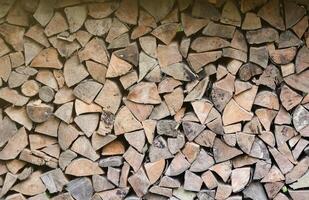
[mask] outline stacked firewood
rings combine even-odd
[[[226,199],[233,200],[250,199],[303,200],[309,199],[309,61],[308,0],[88,0],[0,0],[0,199],[11,200],[122,200],[196,200]]]

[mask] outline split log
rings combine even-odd
[[[233,0],[162,0],[156,1],[138,0],[125,0],[94,2],[81,1],[16,1],[0,0],[0,186],[0,199],[45,199],[91,200],[112,199],[118,200],[157,199],[227,199],[232,200],[249,199],[305,199],[308,192],[308,167],[309,97],[308,93],[309,51],[307,0],[242,0],[238,2]]]

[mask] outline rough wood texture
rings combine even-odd
[[[64,0],[0,0],[0,199],[11,200],[140,200],[239,200],[243,199],[264,200],[308,200],[309,190],[309,46],[308,0]]]

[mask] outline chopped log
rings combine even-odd
[[[307,85],[306,78],[309,73],[308,74],[308,70],[307,70],[297,74],[293,74],[288,76],[284,78],[284,80],[287,84],[295,89],[299,90],[303,92],[307,92],[309,91]]]
[[[98,125],[99,121],[99,115],[96,113],[92,113],[88,114],[80,115],[74,118],[74,121],[77,125],[83,132],[86,136],[90,137],[96,129]],[[89,123],[90,122],[92,123]]]
[[[279,65],[286,64],[287,64],[291,62],[295,57],[296,53],[296,49],[295,47],[291,47],[283,49],[280,49],[276,50],[274,46],[275,45],[268,45],[268,49],[271,60],[276,64],[281,64]]]
[[[151,34],[160,40],[167,45],[170,44],[173,39],[176,35],[179,24],[177,23],[167,23],[159,26],[151,32]]]
[[[229,42],[224,39],[223,39],[219,37],[197,37],[192,43],[190,47],[197,52],[199,52],[210,51],[224,48],[229,46],[230,44]]]
[[[165,161],[166,160],[162,159],[155,162],[146,163],[144,164],[145,170],[149,179],[149,182],[152,184],[156,182],[160,177],[163,172],[163,171],[165,167]]]
[[[15,183],[17,180],[17,176],[8,172],[6,175],[5,179],[3,183],[3,186],[1,190],[0,196],[3,197],[11,188]]]
[[[79,159],[75,159],[66,167],[65,174],[73,175],[83,177],[81,176],[86,176],[98,174],[102,174],[104,173],[102,169],[98,166],[98,163],[92,161],[84,158],[77,158]],[[83,166],[82,168],[79,166]]]
[[[155,83],[143,82],[142,82],[133,87],[130,91],[127,97],[128,99],[137,103],[148,104],[159,104],[161,103],[161,99],[158,93],[157,87]]]
[[[292,27],[293,30],[299,38],[301,38],[305,32],[306,28],[307,30],[308,24],[308,16],[304,16],[299,22]]]
[[[298,51],[295,63],[296,68],[296,72],[299,73],[305,70],[309,67],[308,63],[309,63],[308,57],[309,53],[309,49],[308,48],[304,46],[305,47],[303,47]]]
[[[120,169],[117,169],[112,167],[108,167],[107,178],[110,181],[115,185],[118,186],[119,183]]]
[[[204,172],[201,177],[202,178],[204,183],[205,183],[206,187],[210,189],[215,189],[213,188],[217,187],[217,182],[216,178],[210,170],[209,170],[205,172]]]
[[[129,72],[132,67],[132,65],[125,61],[119,58],[113,54],[110,61],[106,74],[106,78],[111,78],[123,75]]]
[[[83,64],[79,63],[78,58],[77,56],[74,56],[69,59],[69,60],[68,59],[64,65],[64,75],[65,81],[68,87],[70,87],[78,83],[89,75]]]
[[[12,25],[5,23],[4,23],[0,25],[0,35],[5,38],[3,39],[12,46],[14,50],[18,51],[22,51],[24,42],[23,37],[25,30],[24,28],[18,26]]]
[[[110,80],[106,80],[106,81],[102,89],[95,99],[94,101],[98,104],[103,107],[104,110],[110,112],[114,114],[116,113],[120,105],[121,99],[122,99],[122,95],[118,86],[116,83]]]
[[[261,29],[249,31],[247,31],[246,36],[247,40],[249,44],[260,44],[265,43],[278,41],[279,37],[279,35],[277,31],[275,29],[271,28],[261,28]]]
[[[108,47],[108,49],[114,49],[123,48],[129,45],[130,41],[129,38],[129,34],[127,33],[125,33],[121,35],[115,39],[111,42],[110,43]]]
[[[110,18],[105,18],[103,19],[87,19],[84,24],[85,27],[87,31],[93,35],[98,36],[102,36],[108,32],[110,28],[112,23],[112,19]]]
[[[193,173],[188,170],[185,173],[185,177],[184,188],[185,190],[194,191],[200,191],[203,181],[199,176]]]
[[[224,38],[232,39],[235,31],[235,27],[234,26],[218,24],[219,23],[210,22],[203,30],[203,35],[212,36],[216,36]]]
[[[142,152],[143,148],[145,144],[145,136],[144,131],[140,130],[141,131],[136,131],[128,133],[125,133],[124,136],[126,140],[127,140],[130,145],[140,152]],[[136,138],[139,138],[137,141]]]
[[[2,38],[0,40],[1,47],[0,50],[0,55],[1,57],[6,54],[10,52],[10,50],[8,46]]]
[[[249,182],[251,170],[251,169],[247,167],[245,168],[238,168],[233,170],[231,176],[233,192],[237,192],[242,190],[247,184]]]
[[[139,38],[139,42],[141,46],[141,47],[145,52],[148,55],[154,58],[158,57],[157,56],[157,52],[156,50],[157,46],[157,43],[155,37],[151,36],[144,36]]]
[[[288,86],[284,85],[281,90],[280,97],[280,99],[284,108],[288,111],[292,109],[292,108],[296,106],[301,102],[302,98],[303,97],[290,88]]]
[[[167,1],[161,0],[155,3],[154,2],[150,2],[146,0],[142,0],[140,3],[141,6],[147,11],[155,18],[156,22],[160,21],[170,12],[173,7],[174,3],[174,0],[169,0]]]
[[[146,194],[148,189],[150,186],[151,185],[143,168],[140,168],[136,173],[128,178],[128,181],[131,185],[136,194],[140,197],[141,197]]]
[[[73,102],[69,102],[69,103],[64,104],[56,110],[54,114],[55,116],[68,124],[71,121],[73,109]]]
[[[44,69],[40,70],[39,70],[37,74],[35,79],[41,83],[43,83],[43,84],[48,86],[56,90],[58,90],[58,85],[56,80],[53,74],[50,70]]]
[[[116,135],[123,134],[127,132],[131,132],[137,130],[142,129],[142,126],[140,122],[136,120],[136,119],[132,114],[129,109],[125,106],[121,108],[120,109],[115,118],[114,126],[115,132]]]
[[[204,27],[209,23],[209,21],[205,19],[202,19],[194,18],[186,14],[182,13],[181,16],[181,18],[182,26],[187,37],[188,37],[193,34],[194,34],[200,30]]]
[[[56,34],[66,31],[68,29],[68,25],[66,20],[64,16],[59,12],[56,12],[45,28],[44,33],[45,33],[47,37],[49,37]]]
[[[66,58],[70,57],[73,53],[81,48],[80,44],[77,41],[69,42],[56,37],[57,36],[52,36],[54,37],[50,37],[49,40],[53,47],[56,48],[59,53],[62,57],[66,57]]]
[[[42,101],[47,102],[47,103],[52,101],[54,97],[54,93],[53,89],[47,86],[44,86],[40,88],[39,91],[39,97]]]
[[[77,200],[87,199],[91,199],[93,192],[93,187],[90,178],[84,177],[82,178],[80,178],[74,179],[68,183],[66,189],[69,193],[71,195]]]
[[[222,23],[236,26],[240,27],[241,23],[241,18],[240,13],[238,9],[234,3],[233,1],[227,1],[223,7],[223,8],[220,21]]]
[[[74,95],[78,98],[89,104],[92,102],[99,92],[102,87],[102,85],[94,81],[88,80],[90,81],[86,81],[82,82],[75,87],[73,91]]]
[[[88,139],[83,136],[82,136],[75,140],[75,141],[72,145],[71,150],[90,159],[93,161],[95,161],[99,158],[98,153],[97,155],[95,151],[92,147]]]
[[[215,139],[213,149],[214,147],[214,158],[216,162],[220,162],[225,161],[229,159],[239,155],[243,153],[242,152],[236,148],[230,147],[219,139]],[[227,153],[228,152],[230,153]]]
[[[226,161],[215,165],[210,168],[210,170],[214,172],[220,176],[224,182],[228,182],[227,181],[230,176],[232,172],[232,165],[230,161]]]
[[[277,0],[272,0],[267,3],[259,10],[257,14],[271,25],[280,30],[285,30],[285,25],[283,19],[283,18],[280,13],[280,2]]]
[[[250,183],[248,187],[244,190],[244,193],[243,191],[245,197],[255,199],[259,199],[264,200],[268,199],[262,184],[258,182],[253,182],[251,183]]]
[[[189,53],[187,59],[192,69],[197,73],[197,72],[201,71],[201,68],[206,65],[219,59],[222,55],[222,51],[209,51],[211,52],[195,53]]]
[[[180,174],[187,170],[190,167],[190,163],[187,161],[182,153],[177,153],[175,157],[173,159],[171,163],[167,169],[165,173],[168,176],[175,176]]]
[[[247,12],[246,14],[241,28],[244,30],[251,30],[260,29],[262,27],[260,18],[254,13],[252,12]],[[243,1],[241,2],[245,2],[247,1]]]
[[[42,193],[43,192],[47,189],[41,180],[40,177],[42,173],[41,171],[37,171],[33,173],[32,173],[29,178],[24,181],[19,183],[12,188],[12,190],[16,191],[22,194],[31,196]]]
[[[58,54],[56,49],[51,47],[41,51],[32,61],[30,65],[33,67],[44,68],[50,68],[61,69],[63,65],[62,64],[58,57]]]
[[[115,14],[117,17],[117,18],[126,23],[131,24],[135,24],[137,23],[138,11],[138,3],[136,0],[132,1],[124,0],[119,5],[119,7],[115,13]]]
[[[25,37],[26,36],[32,39],[42,45],[46,47],[49,47],[50,45],[46,36],[44,33],[44,29],[39,25],[37,24],[29,28],[27,32],[25,33]]]
[[[222,120],[224,125],[227,125],[243,121],[248,121],[252,119],[253,115],[252,113],[245,110],[238,105],[234,100],[230,100],[228,104],[226,106],[223,112]]]
[[[27,130],[31,130],[32,128],[32,121],[28,116],[25,108],[23,107],[20,108],[11,106],[6,109],[5,108],[5,113],[14,121],[24,126]],[[4,119],[4,124],[7,123],[6,119]],[[4,127],[5,128],[7,128],[5,124]],[[8,128],[9,130],[10,133],[10,128]]]
[[[64,11],[66,15],[70,32],[72,33],[75,32],[81,28],[86,19],[87,15],[87,10],[86,6],[74,6],[72,7],[68,7],[64,9]]]
[[[220,183],[219,185],[218,183],[218,187],[217,189],[215,198],[218,199],[225,199],[229,197],[231,195],[232,191],[232,187],[229,185]]]
[[[178,43],[172,42],[171,44],[167,45],[158,45],[157,51],[157,55],[160,67],[163,68],[167,67],[168,66],[179,62],[182,61],[182,57],[179,51],[179,47]]]
[[[105,66],[101,64],[91,61],[86,61],[86,66],[88,71],[92,78],[98,82],[103,84],[104,82],[105,84],[105,78],[107,70]]]
[[[106,49],[105,43],[104,40],[103,40],[96,37],[94,38],[88,42],[82,50],[78,52],[78,55],[80,62],[87,60],[92,60],[102,64],[106,66],[108,65],[109,55]]]
[[[300,131],[306,127],[309,123],[308,119],[307,118],[309,114],[309,111],[304,108],[304,107],[300,105],[294,110],[293,115],[293,123],[295,127],[296,130],[299,131]]]
[[[35,0],[30,2],[0,0],[0,121],[0,196],[4,199],[44,199],[94,200],[181,199],[194,200],[219,199],[238,200],[245,198],[264,200],[269,199],[306,199],[308,184],[309,127],[308,62],[308,17],[306,11],[307,1],[269,0],[208,0],[162,0],[158,1],[132,0],[92,2]]]
[[[27,114],[28,116],[33,122],[40,123],[47,121],[53,112],[53,106],[46,104],[42,103],[39,101],[35,101],[33,102],[29,102],[26,107]]]
[[[279,110],[279,105],[278,98],[276,94],[269,91],[263,91],[258,93],[255,99],[254,104],[257,105],[267,108],[272,109]]]
[[[57,169],[49,171],[41,175],[41,179],[49,192],[51,193],[55,193],[61,191],[62,191],[63,188],[68,182],[67,178],[64,175],[62,171],[58,168]]]
[[[27,134],[24,128],[20,128],[13,137],[11,137],[6,145],[0,152],[0,159],[3,160],[8,160],[15,159],[24,148],[28,145]]]
[[[213,165],[214,165],[214,161],[213,157],[208,154],[202,149],[201,149],[194,162],[192,162],[192,164],[190,168],[190,171],[195,172],[202,172],[207,170],[208,169]],[[206,160],[206,165],[205,163]]]
[[[279,40],[278,43],[279,43],[278,46],[281,50],[281,48],[285,48],[294,46],[298,46],[302,44],[302,42],[293,32],[288,30],[289,31],[286,31],[280,34]]]
[[[269,56],[267,47],[265,46],[261,46],[263,47],[251,47],[250,50],[250,57],[249,61],[258,65],[264,68],[264,69],[266,68],[268,64],[268,60]]]
[[[20,94],[15,90],[9,89],[8,87],[4,87],[0,89],[0,99],[2,99],[17,106],[22,106],[26,104],[29,100],[29,98],[24,96]]]
[[[97,175],[93,175],[92,178],[93,185],[95,193],[96,192],[98,192],[111,189],[115,188],[115,186],[109,181],[108,181],[106,177]]]
[[[122,142],[117,140],[115,140],[111,142],[106,145],[102,148],[102,155],[120,155],[124,154],[125,150],[125,148]]]

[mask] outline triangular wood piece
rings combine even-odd
[[[94,102],[98,104],[103,107],[103,110],[111,112],[114,114],[116,113],[119,107],[121,102],[122,96],[119,86],[113,81],[108,79],[105,83],[102,89],[95,99]]]
[[[86,136],[90,137],[96,129],[98,125],[99,121],[99,114],[95,113],[90,113],[92,114],[88,114],[80,115],[74,118],[74,121],[77,125],[83,132]]]
[[[69,27],[70,32],[73,33],[80,29],[85,21],[87,16],[87,8],[85,5],[82,5],[78,6],[66,7],[64,10],[65,13],[68,21]]]
[[[135,41],[134,43],[129,44],[126,48],[115,51],[114,54],[118,57],[134,65],[135,66],[139,65],[138,64],[139,58],[138,60],[139,53],[138,49],[137,44]]]
[[[255,110],[255,113],[257,116],[259,120],[267,132],[268,130],[269,132],[271,124],[278,112],[279,111],[271,110],[262,108]]]
[[[116,135],[118,135],[123,134],[127,132],[131,132],[137,130],[142,129],[142,127],[141,123],[137,121],[130,111],[125,105],[124,107],[120,108],[115,118],[114,129]]]
[[[187,37],[188,37],[193,34],[194,34],[200,30],[204,27],[209,23],[209,21],[205,19],[200,19],[191,17],[191,16],[184,13],[183,14],[182,12],[181,17],[182,26]]]
[[[153,35],[159,39],[160,40],[167,45],[171,42],[176,35],[179,25],[178,23],[169,23],[158,26],[156,29],[155,28],[152,32],[152,36]]]
[[[183,123],[182,121],[182,125],[184,132],[184,133],[188,139],[189,141],[193,141],[205,128],[205,126],[197,123],[188,121],[184,121]]]
[[[211,52],[197,53],[189,53],[188,58],[187,60],[194,71],[194,72],[198,73],[201,69],[204,66],[219,59],[222,55],[222,51],[209,51]]]
[[[164,18],[172,9],[174,4],[174,0],[161,0],[154,2],[146,0],[141,0],[140,3],[141,6],[147,11],[155,18],[156,22],[158,22]]]
[[[258,12],[258,16],[259,16],[270,24],[276,28],[280,30],[285,30],[285,27],[283,19],[280,13],[280,1],[278,0],[271,0],[263,6]]]
[[[88,76],[89,74],[86,69],[84,65],[81,63],[80,62],[77,56],[78,55],[75,55],[68,59],[64,65],[63,75],[67,86],[70,87],[78,83]]]
[[[30,65],[33,67],[44,68],[50,68],[61,69],[63,65],[58,57],[58,53],[56,49],[51,47],[43,50],[33,59]]]
[[[226,125],[227,125],[243,121],[249,121],[252,119],[253,115],[252,113],[247,111],[239,106],[233,99],[231,99],[224,109],[222,116],[223,124]]]
[[[70,123],[72,117],[73,107],[73,102],[69,102],[69,103],[64,104],[55,111],[54,115],[58,118],[67,123]]]
[[[127,97],[128,99],[137,103],[148,104],[159,104],[161,103],[161,99],[158,92],[157,87],[155,83],[147,82],[141,82],[131,89]]]
[[[220,22],[223,23],[232,25],[240,27],[241,23],[241,16],[239,11],[233,0],[228,0],[225,4],[222,11]]]
[[[87,60],[92,60],[98,62],[107,66],[108,64],[109,59],[109,55],[106,49],[105,42],[101,39],[95,37],[89,42],[86,45],[82,50],[78,52],[78,56],[80,60],[80,62]]]
[[[108,78],[112,78],[120,76],[125,74],[129,72],[132,67],[133,66],[129,63],[119,58],[113,54],[112,54],[106,74],[107,79]]]
[[[145,144],[145,135],[143,130],[138,130],[140,131],[129,132],[131,133],[125,133],[124,136],[126,140],[127,140],[130,145],[140,152],[142,152],[143,148]]]
[[[115,13],[118,19],[126,23],[131,24],[137,24],[138,12],[138,1],[136,0],[123,0],[125,1],[121,1],[117,10]]]
[[[303,18],[302,17],[306,14],[306,12],[305,8],[296,4],[296,2],[285,0],[284,3],[285,21],[286,27],[287,29],[292,27],[293,26],[299,21]]]
[[[228,160],[241,154],[243,152],[234,147],[231,147],[226,144],[219,139],[217,137],[214,142],[214,147],[213,145],[214,153],[214,158],[216,162],[220,162]]]

